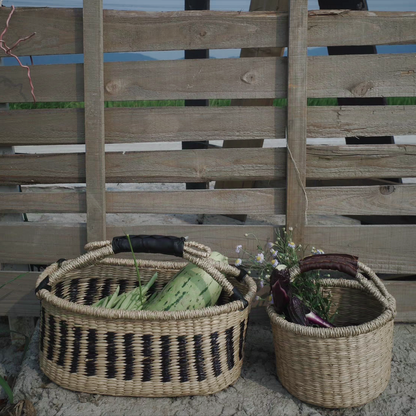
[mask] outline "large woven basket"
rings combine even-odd
[[[330,255],[317,255],[305,259],[288,271],[292,280],[301,273],[316,269],[337,270],[348,274],[355,279],[322,279],[321,283],[325,291],[331,293],[333,306],[338,309],[335,321],[336,328],[319,328],[303,326],[289,322],[275,312],[274,308],[271,304],[267,309],[272,324],[278,378],[284,387],[292,394],[301,400],[315,405],[330,408],[342,408],[359,406],[368,403],[384,391],[389,381],[392,355],[394,317],[396,312],[395,301],[375,273],[352,256]]]
[[[40,367],[48,377],[62,387],[77,391],[106,395],[160,397],[212,394],[227,387],[237,380],[241,371],[245,338],[251,301],[255,295],[256,286],[253,280],[235,267],[218,263],[209,258],[210,248],[196,243],[186,242],[184,238],[152,236],[136,236],[131,238],[136,252],[151,252],[181,256],[208,272],[223,288],[219,305],[197,310],[163,312],[115,310],[88,306],[113,292],[119,284],[121,293],[137,287],[137,277],[133,260],[107,257],[119,252],[130,251],[127,240],[122,236],[109,241],[88,244],[86,248],[89,252],[76,259],[52,264],[41,275],[36,284],[37,295],[41,300]],[[157,286],[162,287],[188,263],[181,262],[147,261],[139,260],[138,264],[143,282],[148,281],[154,273],[158,272]]]

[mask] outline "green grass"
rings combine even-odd
[[[151,101],[109,101],[105,102],[105,108],[122,107],[151,107],[174,106],[184,106],[184,100],[155,100]],[[10,110],[27,109],[45,109],[68,108],[84,108],[84,102],[47,102],[45,103],[14,103],[10,104]],[[308,101],[308,106],[337,106],[337,98],[310,98]],[[416,97],[395,97],[391,98],[387,98],[387,105],[416,105]],[[210,101],[210,106],[216,107],[229,106],[231,105],[231,99],[214,99]],[[284,107],[287,106],[287,99],[274,99],[274,106]]]

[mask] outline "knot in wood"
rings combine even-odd
[[[202,37],[205,37],[207,34],[208,33],[204,30],[203,29],[200,33],[201,38]]]
[[[109,94],[115,94],[118,92],[119,92],[121,86],[119,82],[115,80],[111,80],[113,81],[110,81],[106,84],[105,89]]]
[[[370,81],[366,81],[366,82],[361,83],[354,87],[351,91],[352,94],[357,97],[364,97],[367,93],[370,90],[374,88],[374,84]]]
[[[250,71],[241,76],[241,80],[245,83],[249,84],[253,84],[255,81],[255,73],[254,73]]]
[[[380,193],[383,195],[387,195],[392,194],[395,190],[395,186],[393,185],[383,185],[381,186],[380,187]]]

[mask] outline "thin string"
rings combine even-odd
[[[295,170],[297,174],[296,177],[303,192],[305,197],[305,225],[309,224],[308,223],[307,216],[309,204],[309,201],[307,195],[306,189],[302,182],[302,177],[297,165],[297,164],[293,156],[289,146],[289,144],[287,141],[287,149],[289,153],[289,155],[294,166]]]

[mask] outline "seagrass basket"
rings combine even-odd
[[[241,371],[245,338],[251,301],[255,295],[256,286],[253,280],[235,267],[218,263],[209,258],[211,249],[195,242],[186,242],[184,238],[153,236],[135,236],[131,238],[135,252],[159,253],[180,256],[208,272],[223,288],[220,305],[197,310],[177,311],[132,311],[105,309],[89,306],[113,292],[119,284],[121,293],[137,287],[137,277],[133,260],[108,257],[116,253],[130,251],[127,239],[123,236],[107,241],[88,244],[85,248],[90,251],[76,259],[54,263],[41,274],[36,284],[36,294],[41,301],[40,344],[40,368],[54,382],[67,389],[88,393],[121,396],[169,397],[188,395],[205,395],[214,393],[227,387],[237,380]],[[157,286],[162,287],[188,263],[183,262],[138,260],[142,281],[146,283],[157,270]]]
[[[327,408],[341,408],[354,407],[366,404],[381,394],[389,383],[392,354],[394,317],[396,312],[395,300],[387,291],[382,282],[370,268],[361,263],[354,256],[330,255],[309,256],[288,271],[291,281],[301,273],[318,269],[342,271],[355,279],[321,279],[324,292],[330,293],[333,307],[338,311],[334,323],[336,328],[319,328],[303,326],[289,322],[275,312],[273,305],[268,306],[267,311],[271,321],[276,359],[276,367],[279,380],[288,391],[302,401]]]

